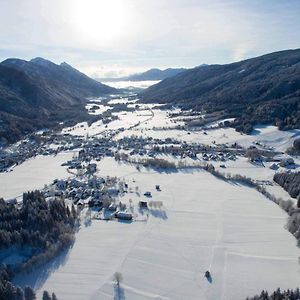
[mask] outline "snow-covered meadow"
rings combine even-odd
[[[39,189],[43,188],[45,184],[51,183],[54,179],[59,178],[66,178],[71,175],[67,171],[65,167],[60,165],[73,157],[73,152],[64,152],[59,154],[55,156],[38,156],[30,159],[12,169],[12,171],[7,173],[0,173],[0,198],[2,197],[5,199],[15,198],[21,196],[23,192]]]
[[[121,222],[93,220],[90,226],[83,226],[77,235],[74,247],[67,253],[43,269],[44,278],[40,270],[15,280],[19,284],[33,284],[40,292],[45,289],[53,291],[63,300],[106,299],[114,299],[116,291],[113,281],[113,274],[117,271],[122,273],[124,280],[121,286],[124,299],[243,299],[263,289],[274,290],[279,286],[283,289],[298,286],[300,271],[298,260],[300,252],[296,245],[296,241],[284,228],[287,216],[278,206],[265,198],[255,190],[239,185],[234,185],[218,179],[203,171],[189,171],[168,174],[148,171],[144,169],[140,172],[130,165],[119,164],[112,159],[106,159],[100,162],[100,174],[122,177],[130,184],[138,185],[142,192],[149,190],[153,192],[153,199],[163,201],[163,212],[151,213],[147,222],[134,222],[130,224]],[[204,276],[205,270],[211,270],[212,282],[208,282]],[[135,203],[144,196],[132,195],[132,199]],[[162,192],[155,192],[155,184],[160,184]]]
[[[116,176],[127,182],[134,192],[138,186],[139,192],[128,193],[121,201],[132,200],[136,208],[139,201],[145,199],[143,192],[152,191],[152,200],[164,202],[162,209],[150,210],[149,216],[130,223],[113,221],[94,220],[82,223],[73,247],[46,265],[28,274],[15,277],[15,284],[34,286],[40,298],[44,289],[54,292],[60,300],[139,299],[244,299],[265,290],[285,289],[299,287],[300,269],[298,260],[300,252],[295,239],[285,228],[288,215],[278,206],[251,188],[218,179],[205,171],[188,169],[174,172],[160,172],[143,168],[139,172],[134,165],[116,162],[112,157],[97,162],[99,176]],[[138,110],[113,113],[119,118],[105,125],[101,120],[89,126],[82,122],[61,132],[83,136],[101,136],[104,132],[123,128],[123,131],[114,136],[115,140],[132,135],[162,139],[171,138],[188,143],[199,143],[208,145],[237,143],[244,147],[255,145],[284,152],[299,135],[300,131],[279,131],[275,126],[257,126],[252,135],[243,135],[230,128],[218,128],[198,130],[180,130],[175,128],[184,122],[169,118],[168,114],[177,110],[160,110],[151,105],[142,105]],[[71,175],[60,165],[73,157],[71,152],[50,156],[38,156],[14,168],[12,172],[0,174],[0,197],[8,198],[17,197],[25,191],[40,188],[57,178],[65,178]],[[244,175],[256,180],[271,181],[275,171],[266,166],[252,164],[244,157],[239,157],[236,161],[226,161],[225,173]],[[115,97],[106,105],[99,105],[98,115],[117,104],[137,105],[130,100]],[[281,187],[274,185],[266,188],[278,197],[289,198],[288,194]],[[116,271],[122,273],[124,279],[118,291],[112,277]],[[205,270],[210,270],[213,279],[210,283],[204,276]],[[213,163],[218,170],[223,162],[218,161]],[[160,185],[161,191],[155,190],[155,185]]]

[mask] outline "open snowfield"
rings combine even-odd
[[[124,132],[122,136],[129,136],[133,135],[138,136],[162,139],[170,138],[191,143],[201,143],[211,145],[214,141],[218,144],[232,144],[236,142],[240,145],[246,148],[257,142],[264,146],[266,148],[273,148],[274,150],[283,152],[287,150],[287,148],[291,147],[295,139],[300,136],[300,130],[283,131],[279,131],[277,127],[271,126],[257,126],[253,134],[251,135],[247,135],[236,132],[234,128],[225,128],[211,129],[206,131],[202,130],[192,131],[186,131],[173,129],[171,130],[149,130],[155,126],[151,126],[153,122],[149,122],[148,126],[134,128],[133,130]],[[160,126],[156,127],[166,127],[171,128],[181,124],[180,123],[174,124],[165,116],[160,115]],[[148,130],[142,130],[144,129],[150,129]],[[155,114],[154,118],[156,118]]]
[[[114,115],[117,115],[119,119],[113,121],[107,124],[103,124],[101,120],[93,123],[90,127],[86,122],[79,123],[72,127],[64,128],[61,133],[68,133],[72,135],[83,136],[92,136],[100,134],[108,130],[113,130],[117,129],[122,128],[126,129],[138,124],[139,123],[144,122],[151,117],[151,112],[148,110],[144,110],[142,111],[126,112],[114,113]]]
[[[279,287],[283,289],[298,287],[300,271],[298,260],[300,252],[296,245],[296,240],[284,228],[287,216],[279,207],[254,190],[243,186],[231,184],[218,179],[203,171],[180,172],[167,174],[143,170],[139,172],[130,165],[119,164],[112,159],[105,159],[99,163],[100,170],[98,174],[124,177],[131,187],[139,186],[142,194],[147,190],[152,191],[153,199],[163,201],[163,210],[151,213],[148,221],[134,222],[130,224],[121,222],[93,220],[91,225],[83,226],[77,235],[75,244],[69,252],[62,255],[44,269],[15,279],[18,284],[33,284],[39,291],[39,297],[44,289],[52,291],[62,300],[109,299],[118,299],[118,292],[113,283],[113,274],[117,271],[122,273],[124,280],[121,286],[121,299],[243,299],[264,289],[273,290]],[[203,275],[206,270],[211,270],[212,282],[208,282]],[[134,203],[145,196],[130,195]],[[160,184],[162,192],[157,192],[154,188],[155,184]]]
[[[240,175],[244,176],[249,177],[254,180],[260,182],[272,182],[272,185],[265,184],[265,187],[267,191],[274,195],[278,198],[285,200],[293,200],[296,204],[296,199],[291,198],[289,194],[283,188],[273,181],[273,176],[274,178],[275,173],[279,173],[287,170],[285,168],[279,167],[277,171],[270,168],[271,163],[265,162],[264,164],[256,163],[252,163],[245,157],[240,157],[234,161],[228,161],[225,163],[218,161],[209,161],[214,165],[216,169],[224,173],[234,175]],[[219,167],[223,164],[226,165],[226,169]]]
[[[56,178],[66,178],[71,175],[67,172],[66,168],[60,165],[68,160],[72,159],[73,152],[67,152],[65,153],[61,153],[55,156],[38,156],[30,159],[26,161],[22,164],[14,168],[11,172],[5,173],[0,173],[0,198],[8,199],[15,198],[21,196],[23,192],[39,189],[43,188],[45,184],[49,184]]]
[[[119,200],[127,203],[132,199],[136,212],[138,201],[147,199],[142,194],[150,190],[153,196],[151,200],[163,201],[163,208],[150,211],[148,218],[145,213],[132,223],[99,220],[83,221],[72,248],[42,267],[29,274],[21,274],[15,278],[15,283],[22,286],[30,285],[37,290],[40,299],[44,289],[55,293],[60,300],[145,299],[207,299],[212,300],[219,299],[228,300],[243,299],[266,290],[294,288],[299,285],[300,271],[299,261],[300,251],[296,244],[296,239],[284,228],[288,216],[282,209],[253,189],[221,180],[204,171],[189,170],[167,173],[144,169],[140,172],[133,166],[116,162],[113,158],[106,158],[97,163],[99,176],[116,176],[128,183],[130,192]],[[141,111],[113,113],[120,118],[105,125],[100,120],[88,127],[86,123],[80,123],[73,127],[64,129],[63,133],[85,136],[97,135],[109,130],[125,128],[115,139],[133,135],[163,139],[173,138],[181,141],[211,145],[214,141],[218,144],[236,142],[245,147],[257,142],[266,147],[273,147],[279,151],[284,151],[290,146],[300,131],[279,131],[273,126],[257,126],[252,136],[243,135],[230,128],[215,129],[204,131],[190,131],[171,129],[178,124],[182,125],[178,120],[175,124],[168,116],[168,111],[155,109],[147,104]],[[71,176],[61,164],[72,158],[73,153],[63,153],[56,156],[39,156],[27,161],[10,172],[0,174],[0,197],[8,198],[17,197],[25,191],[40,188],[58,178],[64,178]],[[225,173],[245,175],[257,180],[272,180],[275,171],[270,169],[268,162],[263,166],[252,164],[244,157],[240,157],[235,161],[225,161]],[[280,186],[267,186],[267,190],[288,200],[288,195]],[[124,278],[119,291],[115,286],[113,276],[115,272],[121,272]],[[210,283],[204,276],[205,270],[210,270],[213,279]],[[170,130],[153,130],[153,127],[164,127]],[[154,190],[157,184],[161,186],[161,191]],[[223,162],[214,162],[218,169]]]

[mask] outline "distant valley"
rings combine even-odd
[[[129,76],[113,78],[100,78],[96,80],[103,82],[116,81],[146,81],[163,80],[165,79],[176,75],[187,70],[188,69],[182,68],[170,68],[163,70],[155,68],[154,68],[144,72],[130,75]]]

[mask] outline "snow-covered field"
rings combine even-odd
[[[71,175],[67,172],[66,168],[61,166],[62,163],[72,158],[73,154],[72,152],[67,152],[65,153],[61,153],[55,156],[39,156],[30,159],[26,161],[22,164],[14,168],[11,172],[5,173],[0,173],[0,198],[8,199],[17,197],[21,196],[23,192],[43,188],[45,184],[49,184],[56,178],[66,178]]]
[[[155,215],[150,215],[148,222],[134,222],[130,224],[113,221],[109,222],[94,220],[90,226],[82,228],[77,235],[74,247],[64,256],[57,259],[59,263],[49,264],[47,270],[43,269],[44,278],[39,271],[15,280],[19,284],[33,284],[41,291],[45,289],[55,292],[61,300],[114,299],[116,292],[113,282],[113,274],[117,271],[121,272],[124,278],[122,285],[123,299],[243,299],[264,289],[273,290],[280,286],[282,289],[298,287],[300,271],[298,260],[300,252],[296,245],[296,241],[284,228],[287,216],[279,207],[262,196],[254,190],[243,186],[233,185],[217,179],[204,171],[167,174],[147,171],[137,172],[134,167],[127,165],[120,165],[112,159],[106,159],[100,163],[100,174],[105,175],[114,175],[125,178],[127,182],[137,184],[142,191],[149,190],[153,191],[155,184],[160,184],[162,191],[153,193],[153,199],[163,201],[164,213],[159,212]],[[211,270],[212,282],[208,282],[203,275],[206,270]],[[138,201],[138,195],[131,197],[134,202]]]
[[[114,115],[118,116],[118,119],[111,122],[107,124],[103,124],[101,120],[93,123],[90,127],[86,122],[79,123],[72,127],[64,128],[61,133],[68,133],[72,135],[85,136],[92,136],[103,133],[104,131],[111,130],[115,130],[121,128],[126,129],[138,124],[144,122],[151,117],[151,113],[147,110],[148,111],[142,111],[124,112],[114,113]]]
[[[151,123],[146,127],[138,127],[130,131],[123,132],[123,135],[131,136],[131,135],[156,138],[161,139],[172,138],[181,141],[193,143],[201,143],[211,145],[214,141],[218,144],[232,144],[236,142],[240,145],[247,148],[257,142],[266,148],[273,148],[274,150],[283,152],[287,150],[287,148],[291,147],[295,139],[300,136],[300,130],[283,131],[279,131],[277,127],[273,126],[256,126],[256,128],[252,135],[247,135],[238,133],[232,128],[225,128],[211,129],[206,131],[202,130],[193,131],[173,130],[151,130],[155,125],[150,128]],[[170,128],[183,124],[178,123],[174,124],[165,117],[163,117],[161,112],[160,123],[155,127],[163,127]],[[146,128],[150,129],[148,130],[140,130]]]
[[[244,176],[249,177],[253,180],[260,182],[272,182],[272,186],[268,184],[264,185],[267,191],[274,195],[278,198],[282,198],[284,200],[290,200],[291,198],[289,194],[280,186],[273,181],[275,173],[285,172],[285,168],[279,167],[277,171],[270,168],[272,163],[265,162],[264,164],[258,163],[252,163],[245,157],[240,157],[235,161],[228,161],[225,163],[218,161],[213,161],[209,162],[214,165],[216,169],[224,173],[234,175],[240,175]],[[225,169],[219,166],[221,165],[226,165]],[[293,200],[296,202],[296,199]]]
[[[116,176],[125,180],[134,191],[137,185],[141,193],[128,193],[121,201],[132,199],[135,206],[143,198],[144,191],[151,191],[153,196],[152,200],[163,201],[163,208],[150,212],[149,216],[130,223],[111,221],[92,220],[91,223],[83,222],[73,247],[46,265],[29,274],[16,276],[15,282],[23,286],[30,285],[37,289],[39,299],[43,290],[54,291],[60,300],[137,299],[224,299],[228,300],[243,299],[266,289],[272,291],[278,288],[285,289],[299,287],[300,269],[298,261],[300,250],[296,244],[296,239],[284,228],[288,215],[278,206],[253,189],[221,180],[204,171],[188,170],[171,173],[148,171],[142,168],[141,173],[132,165],[119,163],[111,158],[106,158],[97,163],[99,176]],[[80,123],[73,127],[64,129],[63,133],[85,136],[92,136],[110,130],[125,128],[115,139],[133,135],[163,139],[172,138],[183,141],[210,145],[214,142],[231,144],[236,142],[245,147],[258,143],[264,147],[272,147],[280,152],[286,150],[300,133],[299,130],[282,132],[273,126],[257,126],[252,136],[242,135],[231,128],[226,128],[198,131],[177,130],[172,127],[184,124],[170,119],[167,111],[155,109],[146,104],[143,109],[130,112],[113,113],[120,118],[105,125],[100,120],[88,127],[86,123]],[[57,178],[63,178],[71,176],[61,164],[72,158],[73,153],[63,153],[56,156],[39,156],[27,161],[10,172],[0,174],[0,197],[9,198],[21,195],[24,191],[40,188]],[[222,170],[227,173],[245,175],[257,180],[272,180],[275,171],[269,168],[249,163],[246,158],[239,158],[235,161],[225,162],[226,168]],[[290,197],[280,186],[269,186],[270,191],[285,199]],[[118,292],[113,281],[114,272],[121,272],[124,279]],[[212,282],[208,281],[204,276],[205,270],[211,270]],[[170,130],[153,130],[153,127],[164,127]],[[157,184],[161,186],[161,191],[154,190]],[[214,162],[218,169],[223,162]],[[112,101],[109,105],[118,104]]]

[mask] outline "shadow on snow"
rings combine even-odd
[[[33,269],[33,270],[25,272],[23,272],[15,276],[14,280],[13,278],[13,283],[23,288],[26,286],[29,286],[36,290],[41,288],[47,280],[50,275],[62,266],[64,266],[68,259],[69,253],[72,247],[69,247],[69,248],[63,251],[58,255],[47,263],[43,264],[43,265]]]

